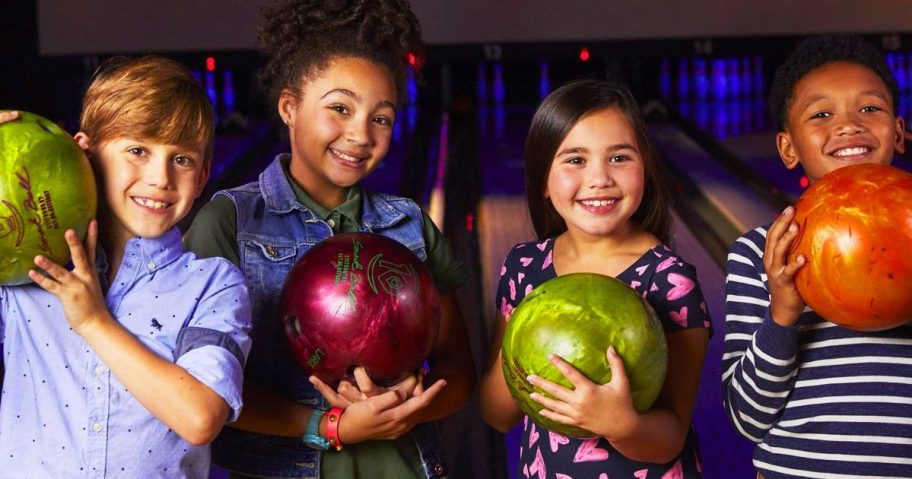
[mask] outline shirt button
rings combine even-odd
[[[154,262],[150,262],[147,264],[147,268],[150,270],[154,270],[156,266]]]
[[[105,369],[100,366],[97,366],[94,371],[95,371],[96,376],[99,376],[103,374]]]
[[[328,225],[332,228],[333,227],[335,227],[335,223],[336,224],[334,219],[331,218],[327,220]]]
[[[102,424],[97,422],[95,423],[94,423],[92,427],[95,432],[100,432],[102,429]]]

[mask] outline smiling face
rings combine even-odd
[[[355,57],[342,57],[334,60],[315,78],[303,79],[297,91],[284,91],[279,99],[279,112],[289,129],[292,154],[290,170],[292,176],[314,201],[330,210],[344,201],[350,188],[371,172],[385,156],[388,150],[395,118],[396,92],[392,75],[383,67],[364,59]]]
[[[593,236],[624,235],[631,231],[630,219],[639,207],[642,200],[644,188],[644,164],[633,129],[624,115],[616,108],[606,108],[585,116],[573,126],[558,148],[547,177],[546,196],[566,223],[568,232]]]
[[[851,164],[862,163],[890,164],[895,153],[902,153],[904,149],[903,133],[904,125],[902,118],[897,117],[892,107],[892,98],[884,82],[871,70],[855,63],[837,62],[812,70],[795,85],[793,102],[789,108],[786,129],[777,135],[777,146],[781,157],[787,168],[792,169],[800,163],[809,179],[814,181],[834,170]]]
[[[100,216],[106,243],[115,248],[133,237],[155,238],[164,234],[188,214],[194,201],[201,193],[209,174],[208,164],[204,160],[204,146],[186,147],[127,137],[114,138],[99,145],[92,145],[90,139],[83,133],[77,133],[76,138],[80,145],[88,149],[99,180],[102,201]]]

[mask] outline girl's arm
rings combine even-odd
[[[644,414],[639,415],[629,436],[612,440],[608,438],[613,446],[626,457],[635,460],[654,463],[665,463],[675,458],[682,451],[691,423],[691,416],[696,400],[705,355],[709,339],[708,329],[696,328],[666,334],[668,349],[668,365],[665,382],[658,398],[652,409]]]
[[[476,372],[472,354],[466,331],[464,319],[454,292],[440,296],[442,314],[439,332],[429,358],[430,370],[425,380],[425,384],[433,384],[439,380],[445,380],[447,387],[429,406],[418,414],[417,423],[429,422],[449,416],[467,404],[476,384]]]
[[[483,418],[488,425],[503,433],[507,432],[515,426],[522,417],[523,413],[511,396],[504,379],[502,367],[502,350],[501,346],[507,322],[502,314],[497,314],[495,322],[495,331],[488,357],[489,359],[482,380],[480,394],[480,401]]]

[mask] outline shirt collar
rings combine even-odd
[[[124,257],[120,268],[138,268],[151,273],[163,268],[175,261],[183,254],[180,230],[176,227],[172,227],[168,232],[156,238],[148,238],[134,237],[126,242],[124,250]],[[103,251],[100,247],[95,261],[103,276],[107,271],[108,261]]]
[[[360,184],[353,185],[349,190],[345,201],[333,210],[328,210],[315,202],[293,179],[287,169],[291,159],[290,154],[279,154],[275,159],[260,176],[260,182],[262,186],[262,193],[270,210],[277,213],[287,213],[296,209],[307,210],[316,217],[325,220],[329,218],[335,212],[355,222],[360,217],[362,198],[362,190]]]

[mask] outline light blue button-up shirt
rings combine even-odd
[[[5,373],[0,410],[0,477],[31,478],[181,478],[206,478],[209,472],[209,446],[193,447],[147,411],[78,334],[71,330],[59,300],[36,285],[0,287],[0,323],[2,327]],[[250,309],[247,287],[241,272],[227,260],[216,258],[200,259],[182,249],[179,231],[175,228],[157,239],[134,238],[127,242],[121,267],[106,292],[106,303],[111,314],[149,349],[179,365],[222,397],[231,408],[230,421],[240,414],[243,369],[249,349]],[[98,261],[102,270],[107,269],[103,258]]]

